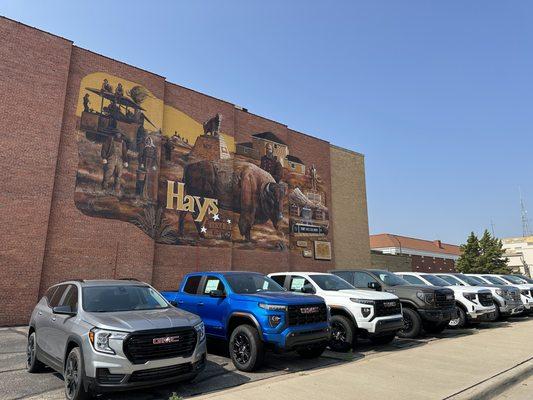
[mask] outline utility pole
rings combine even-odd
[[[493,222],[492,217],[490,223],[491,226],[492,236],[495,237],[495,231],[494,226],[495,226]]]
[[[529,224],[527,211],[525,205],[522,195],[521,189],[519,186],[520,203],[521,209],[521,213],[522,231],[523,237],[530,236],[531,232],[529,228]]]

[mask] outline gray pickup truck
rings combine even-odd
[[[399,297],[402,308],[404,323],[403,329],[398,332],[397,337],[412,338],[419,336],[423,329],[431,333],[439,333],[446,328],[450,320],[456,317],[456,310],[454,294],[451,289],[422,285],[413,285],[396,275],[386,270],[362,269],[360,270],[331,270],[330,272],[337,275],[358,288],[381,291],[392,293]]]
[[[31,373],[37,372],[46,364],[64,376],[65,395],[68,400],[79,400],[88,398],[95,393],[136,388],[194,379],[205,367],[206,355],[205,332],[201,319],[196,315],[173,307],[153,288],[147,284],[133,280],[82,280],[65,282],[51,287],[37,304],[31,316],[27,346],[27,370]]]

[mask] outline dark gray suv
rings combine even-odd
[[[204,325],[197,315],[173,307],[153,288],[148,284],[132,280],[88,280],[65,282],[51,287],[37,304],[31,316],[27,349],[27,370],[34,373],[46,364],[64,375],[66,399],[73,400],[88,398],[94,393],[150,386],[177,381],[192,380],[205,367],[206,351]]]

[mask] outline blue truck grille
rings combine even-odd
[[[315,304],[293,305],[288,306],[288,320],[289,326],[312,324],[312,323],[327,322],[327,306],[324,303],[320,304]]]
[[[196,331],[192,328],[179,328],[175,329],[146,331],[136,332],[130,335],[124,342],[123,348],[125,354],[130,361],[135,364],[140,364],[150,360],[163,359],[177,357],[187,357],[191,356],[195,348],[197,340],[197,336]]]

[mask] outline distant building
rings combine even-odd
[[[459,246],[442,242],[439,240],[432,241],[385,233],[385,234],[370,235],[370,246],[372,251],[384,254],[403,255],[408,255],[411,259],[412,271],[417,272],[432,272],[455,271],[455,263],[461,254]]]
[[[272,132],[263,132],[252,135],[252,142],[253,148],[259,152],[259,157],[265,156],[266,152],[266,148],[267,144],[271,144],[273,148],[273,153],[277,158],[283,167],[287,167],[287,161],[286,159],[289,154],[289,150],[287,144],[285,143]]]
[[[286,162],[288,169],[292,172],[294,172],[300,174],[305,174],[305,166],[301,160],[297,157],[291,155],[287,155],[286,158]]]
[[[508,265],[513,268],[514,272],[527,275],[528,276],[532,276],[533,272],[533,236],[528,236],[524,237],[514,237],[501,239],[505,251],[505,255],[509,260]]]

